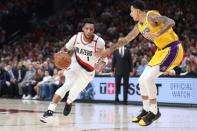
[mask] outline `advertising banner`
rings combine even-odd
[[[169,103],[178,103],[193,104],[197,104],[197,78],[167,78],[161,77],[156,80],[157,92],[158,98],[158,102]],[[79,99],[86,100],[109,100],[114,101],[115,97],[115,79],[112,77],[95,77],[89,84],[86,89],[82,92],[79,98]],[[129,81],[128,97],[128,101],[141,101],[138,80],[138,78],[130,78]],[[119,100],[123,100],[123,84],[121,87],[121,92],[119,96]]]

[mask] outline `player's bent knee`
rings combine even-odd
[[[65,88],[59,88],[55,93],[55,94],[60,96],[61,98],[65,98],[64,97],[66,93],[67,92],[63,89]]]
[[[148,96],[148,94],[145,88],[141,88],[140,91],[140,95],[143,96]]]
[[[143,77],[141,75],[139,79],[139,81],[138,79],[140,90],[140,94],[144,96],[147,96],[148,94],[145,86]]]
[[[77,92],[73,92],[72,90],[70,90],[68,98],[70,99],[68,100],[75,101],[75,99],[79,96],[80,92],[76,91]]]
[[[152,91],[148,93],[148,95],[149,99],[154,100],[156,100],[157,96],[157,91],[155,87],[154,89],[150,90]]]

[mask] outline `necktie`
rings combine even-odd
[[[122,57],[122,51],[120,47],[119,49],[119,53]]]
[[[122,51],[121,54],[122,52],[122,57],[124,57],[124,47],[122,47]]]

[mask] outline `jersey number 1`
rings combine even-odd
[[[89,57],[87,57],[87,61],[89,61]]]

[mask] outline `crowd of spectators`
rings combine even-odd
[[[51,60],[53,53],[58,51],[72,35],[80,31],[81,25],[81,20],[86,17],[93,17],[96,21],[96,33],[102,37],[106,42],[106,47],[108,47],[115,42],[116,42],[119,37],[125,35],[133,28],[134,22],[129,16],[130,8],[129,9],[130,1],[126,0],[116,0],[118,1],[110,0],[101,1],[83,0],[74,0],[70,1],[66,4],[64,9],[59,12],[42,19],[39,17],[39,13],[43,6],[43,2],[36,0],[22,0],[18,1],[12,0],[2,0],[0,3],[0,22],[4,20],[5,15],[15,14],[23,16],[26,14],[30,14],[25,21],[31,22],[31,30],[27,31],[25,35],[21,39],[9,44],[1,44],[0,47],[0,96],[5,95],[9,95],[9,97],[21,97],[24,99],[43,99],[50,100],[55,90],[65,81],[61,71],[55,68]],[[170,17],[176,21],[176,25],[175,30],[180,37],[185,50],[184,59],[180,66],[176,68],[177,75],[182,75],[197,76],[197,18],[195,14],[195,7],[197,6],[195,0],[186,1],[186,0],[178,1],[180,0],[162,0],[158,2],[157,0],[147,1],[148,9],[155,9],[165,15]],[[141,35],[128,46],[130,49],[132,54],[133,76],[139,76],[156,50],[155,46],[152,43],[145,39]],[[3,25],[0,29],[0,43],[5,42],[7,31]],[[99,75],[111,73],[111,57],[109,57],[109,62],[104,71]],[[14,19],[21,21],[20,16]]]
[[[0,3],[0,43],[2,43],[9,37],[14,33],[18,31],[18,32],[25,33],[28,31],[30,31],[32,28],[32,23],[36,22],[37,19],[40,19],[48,16],[52,12],[51,8],[52,8],[50,0],[7,0],[1,0]]]

